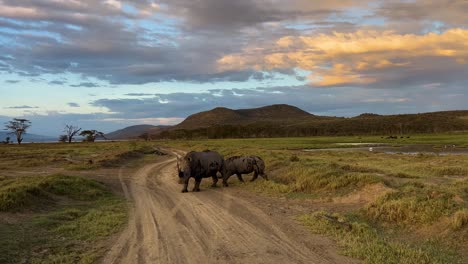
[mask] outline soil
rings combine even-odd
[[[125,169],[120,169],[119,176],[122,191],[131,204],[129,222],[125,230],[113,241],[109,251],[103,259],[103,263],[356,263],[357,261],[339,255],[336,247],[333,242],[326,238],[312,234],[294,220],[294,216],[311,208],[296,208],[284,200],[261,196],[242,190],[242,186],[233,187],[203,188],[201,192],[181,193],[182,186],[177,183],[175,156],[162,157],[158,162],[143,166],[133,173]]]

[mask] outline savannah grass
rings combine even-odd
[[[149,142],[107,142],[63,144],[33,144],[0,146],[0,169],[7,171],[17,168],[34,169],[46,166],[71,170],[110,168],[120,165],[128,159],[142,160],[153,145],[161,145],[188,150],[216,150],[226,157],[236,155],[253,154],[261,156],[266,161],[266,171],[271,181],[260,180],[243,185],[246,189],[259,193],[295,199],[310,199],[314,202],[331,201],[336,197],[343,197],[375,183],[385,185],[390,191],[358,209],[354,208],[336,217],[350,225],[351,230],[316,214],[334,215],[333,209],[327,212],[305,214],[297,217],[305,225],[315,232],[332,237],[339,243],[345,254],[361,259],[368,263],[412,263],[449,263],[466,262],[468,256],[458,253],[467,251],[468,219],[467,207],[468,199],[468,159],[463,155],[451,155],[445,156],[422,154],[418,155],[390,154],[360,151],[327,151],[305,152],[301,149],[350,147],[346,145],[338,146],[334,143],[346,143],[361,142],[398,144],[435,144],[435,148],[453,144],[459,148],[468,147],[468,135],[459,134],[419,135],[391,140],[380,137],[328,137],[260,139],[187,140]],[[0,225],[1,251],[1,263],[29,262],[62,263],[94,263],[102,254],[101,240],[115,232],[125,221],[125,204],[123,200],[102,189],[100,184],[66,179],[59,175],[27,178],[23,176],[19,182],[2,172],[0,180],[3,184],[0,190],[0,204],[5,212],[21,212],[26,210],[28,217],[22,217],[17,223]],[[63,191],[76,189],[83,198]],[[65,197],[68,202],[62,205],[56,198]],[[51,207],[43,207],[51,201],[55,201]],[[8,243],[4,238],[16,238]],[[231,178],[231,182],[236,185],[237,179]],[[62,186],[80,186],[85,189]],[[40,212],[34,208],[44,208]]]
[[[336,240],[342,248],[344,254],[361,259],[366,263],[466,263],[468,256],[462,252],[468,252],[468,215],[467,211],[468,199],[468,159],[466,155],[442,155],[422,154],[416,155],[392,154],[364,151],[327,151],[326,148],[336,148],[336,143],[347,143],[360,142],[400,144],[435,144],[434,148],[441,148],[445,145],[455,145],[460,148],[468,146],[468,135],[462,134],[418,135],[392,141],[378,137],[334,137],[253,139],[195,140],[166,141],[162,144],[178,148],[201,151],[207,149],[218,151],[226,157],[237,155],[258,155],[266,161],[266,171],[271,181],[258,180],[244,185],[248,189],[259,193],[290,198],[313,199],[313,201],[333,201],[333,198],[347,195],[377,183],[385,185],[389,191],[357,210],[353,208],[343,215],[336,216],[350,225],[350,229],[321,217],[325,215],[333,215],[334,211],[305,214],[298,217],[299,221],[314,232],[330,236]],[[324,151],[305,152],[300,150],[311,148],[324,148]],[[236,179],[229,180],[236,184]]]
[[[59,175],[44,176],[3,179],[0,191],[0,212],[16,212],[27,216],[16,219],[12,223],[0,222],[0,263],[95,263],[104,252],[104,242],[108,237],[121,229],[127,218],[127,212],[126,203],[124,199],[113,194],[103,185],[95,181],[79,177]]]

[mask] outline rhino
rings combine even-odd
[[[260,174],[266,181],[268,178],[264,171],[265,169],[265,163],[260,157],[251,155],[252,156],[234,156],[229,158],[225,160],[224,171],[223,185],[227,187],[227,182],[230,176],[236,174],[239,180],[243,182],[242,174],[248,174],[254,172],[254,175],[251,181],[255,181]]]
[[[200,188],[199,187],[202,179],[205,178],[211,177],[213,181],[212,187],[216,187],[218,179],[217,175],[218,171],[223,177],[224,169],[224,160],[223,156],[216,152],[207,150],[202,152],[198,152],[192,151],[188,153],[180,161],[178,158],[177,166],[178,170],[179,182],[184,184],[182,191],[183,193],[188,192],[188,184],[191,177],[195,178],[195,185],[193,189],[194,192],[199,192]]]

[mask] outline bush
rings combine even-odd
[[[294,154],[290,157],[290,161],[292,162],[296,162],[300,161],[299,157],[295,154]]]

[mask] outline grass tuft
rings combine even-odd
[[[464,227],[468,226],[468,209],[464,208],[456,212],[453,216],[451,220],[451,228],[454,230],[459,230],[463,228]]]
[[[363,263],[393,263],[397,264],[402,263],[414,264],[439,263],[458,263],[456,255],[451,252],[441,251],[434,247],[430,241],[417,245],[413,245],[401,242],[394,242],[389,240],[382,236],[378,230],[363,222],[356,220],[352,220],[339,214],[330,215],[322,211],[311,214],[299,216],[298,220],[312,231],[316,233],[330,236],[334,238],[342,248],[345,255],[357,258],[363,260]]]
[[[454,195],[445,189],[435,186],[431,186],[416,182],[404,185],[400,190],[386,194],[364,208],[366,215],[375,221],[380,221],[387,223],[399,225],[420,224],[425,224],[434,222],[443,216],[448,216],[459,208],[460,205],[453,200]]]

